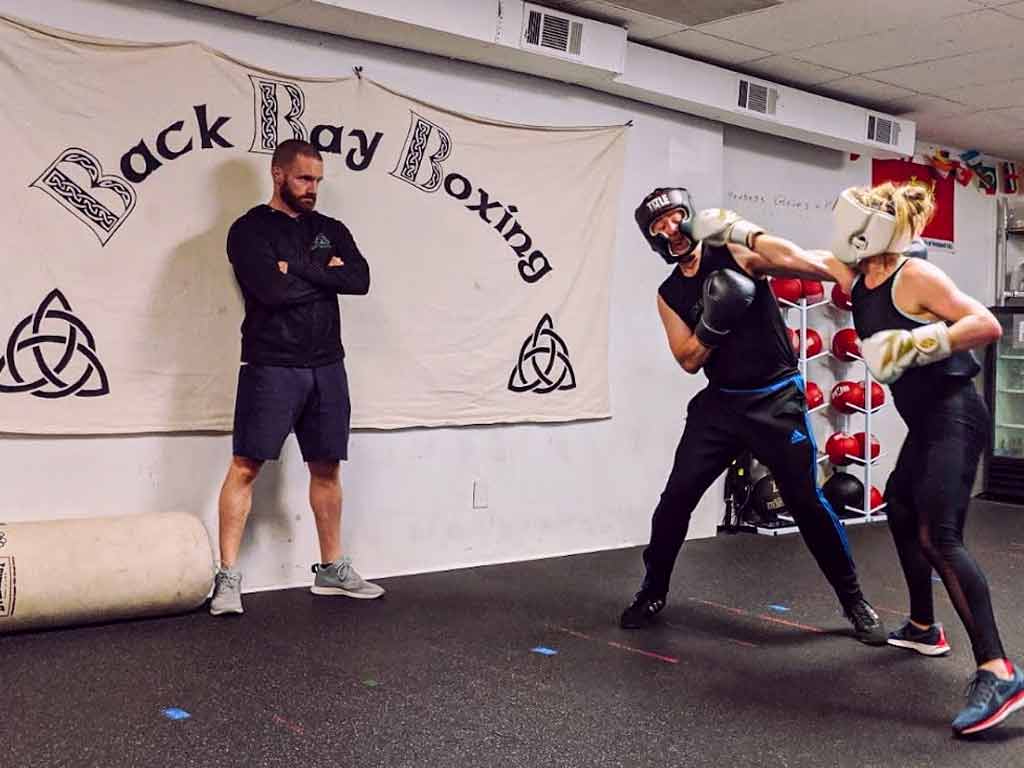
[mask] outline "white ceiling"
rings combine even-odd
[[[975,148],[999,157],[1024,160],[1024,0],[731,0],[533,0],[539,4],[627,27],[630,40],[806,90],[912,119],[917,122],[919,139],[964,148]]]

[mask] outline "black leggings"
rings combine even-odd
[[[749,447],[758,460],[769,467],[785,502],[814,558],[845,608],[863,597],[844,529],[818,487],[815,439],[807,419],[803,382],[797,374],[762,389],[739,392],[709,388],[702,391],[689,403],[687,420],[670,475],[653,516],[650,543],[643,555],[646,571],[643,589],[662,596],[667,594],[674,564],[687,532],[692,511],[710,485],[740,452]]]
[[[934,624],[932,570],[939,575],[969,635],[977,664],[1006,657],[997,629],[986,578],[964,545],[963,536],[966,514],[980,457],[988,438],[991,422],[987,408],[969,380],[950,381],[947,390],[936,394],[936,399],[899,409],[910,429],[885,490],[888,520],[909,590],[911,620],[924,625]]]

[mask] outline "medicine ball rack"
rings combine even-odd
[[[784,318],[791,309],[799,312],[799,371],[805,383],[809,381],[807,373],[809,363],[818,359],[830,357],[844,363],[861,365],[863,369],[863,383],[865,394],[865,407],[849,406],[854,413],[842,414],[842,431],[849,432],[851,421],[858,413],[863,419],[865,457],[845,453],[847,460],[862,468],[864,495],[861,507],[847,505],[845,511],[836,510],[843,525],[855,525],[886,520],[884,510],[886,502],[871,508],[871,495],[873,468],[885,454],[884,450],[872,458],[872,416],[890,405],[887,397],[880,406],[872,406],[872,384],[876,383],[863,359],[858,357],[852,362],[835,356],[831,350],[831,345],[823,345],[822,351],[810,357],[806,356],[807,345],[808,313],[831,302],[824,297],[809,304],[806,297],[802,297],[796,302],[776,297]],[[784,524],[777,527],[742,526],[743,530],[763,535],[775,536],[798,532],[797,526],[790,515],[780,514],[778,519]],[[808,410],[808,416],[830,407],[830,402],[827,397],[821,405]],[[829,456],[819,450],[818,465],[828,462]],[[847,518],[840,512],[853,513]]]

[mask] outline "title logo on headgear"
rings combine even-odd
[[[647,203],[648,209],[653,212],[671,204],[671,201],[668,195],[662,194]]]

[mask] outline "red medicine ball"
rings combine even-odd
[[[807,382],[805,395],[808,409],[816,408],[824,403],[824,396],[822,391],[816,383],[812,382]]]
[[[853,412],[851,406],[851,396],[857,386],[863,386],[851,381],[845,380],[836,383],[832,389],[830,395],[830,402],[832,407],[839,412],[848,414]]]
[[[865,389],[862,382],[856,382],[849,396],[849,402],[857,408],[866,409]],[[875,410],[884,404],[885,400],[884,390],[881,385],[876,382],[872,382],[871,387],[871,409]]]
[[[852,301],[850,295],[845,291],[841,287],[837,282],[833,288],[831,294],[832,303],[837,307],[844,310],[852,310]]]
[[[852,328],[845,328],[838,331],[833,335],[832,342],[832,353],[841,360],[848,361],[852,361],[859,358],[861,354],[860,347],[860,342],[855,330]]]
[[[806,357],[810,358],[822,352],[823,348],[823,342],[819,333],[813,329],[807,329],[806,333],[807,343]]]
[[[830,436],[826,442],[825,451],[831,463],[836,466],[845,466],[849,464],[851,460],[849,456],[856,455],[857,447],[857,442],[855,438],[848,433],[838,432]]]
[[[866,445],[866,436],[864,432],[858,432],[853,435],[857,446],[855,453],[860,458],[867,460]],[[871,435],[870,447],[871,449],[871,459],[877,458],[880,454],[880,444],[875,435]]]
[[[882,386],[876,382],[872,382],[871,386],[872,408],[883,405],[885,402],[885,392]]]
[[[811,302],[821,301],[824,296],[824,289],[822,283],[816,280],[801,280],[802,284],[802,295]]]
[[[797,279],[781,278],[773,278],[770,282],[770,286],[773,292],[778,299],[788,301],[793,303],[797,303],[803,294],[803,288],[801,280]]]
[[[870,509],[873,511],[877,509],[884,501],[882,493],[873,485],[870,490]]]
[[[787,333],[791,347],[795,354],[799,355],[799,347],[800,343],[799,332],[794,329],[787,327]]]

